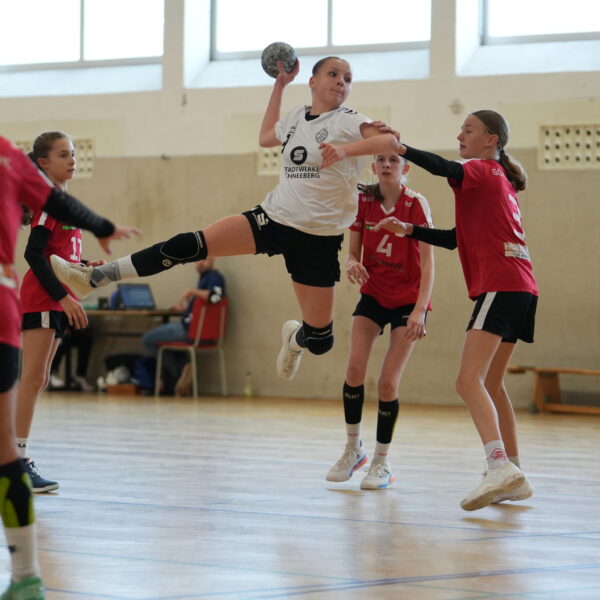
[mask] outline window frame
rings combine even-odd
[[[572,33],[538,34],[514,36],[489,36],[488,28],[489,0],[480,0],[481,6],[480,45],[487,46],[512,44],[533,43],[560,42],[576,41],[600,40],[600,31]]]
[[[429,41],[373,44],[341,45],[335,45],[331,43],[333,30],[332,22],[333,6],[333,0],[327,0],[327,45],[307,48],[297,47],[295,49],[299,55],[332,55],[346,53],[359,53],[407,50],[429,49],[431,42],[431,32]],[[210,7],[211,12],[210,33],[210,61],[219,61],[260,58],[262,50],[231,52],[217,52],[217,16],[219,0],[211,0]]]
[[[163,54],[149,57],[121,58],[115,59],[85,60],[83,57],[84,50],[85,0],[80,0],[80,22],[79,45],[79,59],[75,61],[35,63],[26,63],[20,64],[0,65],[0,72],[16,72],[63,69],[75,69],[120,66],[161,64],[164,56],[164,30],[163,33]],[[163,15],[166,8],[166,0],[163,9]]]

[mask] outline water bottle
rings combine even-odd
[[[247,398],[253,398],[254,394],[251,372],[247,370],[246,375],[246,377],[244,387],[244,396]]]

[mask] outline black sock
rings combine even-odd
[[[379,400],[378,410],[377,433],[377,442],[385,444],[389,444],[391,442],[395,425],[399,410],[399,403],[397,398],[391,402],[383,402]]]
[[[345,422],[350,425],[360,423],[362,416],[362,409],[364,401],[364,385],[357,386],[353,387],[344,382],[343,391],[343,400],[344,406]]]

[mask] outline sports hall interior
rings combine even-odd
[[[199,364],[200,398],[110,396],[106,394],[46,393],[38,405],[31,438],[37,459],[62,485],[56,493],[36,495],[40,558],[49,600],[258,599],[262,598],[455,600],[470,599],[592,600],[600,597],[600,414],[532,413],[532,373],[507,375],[506,384],[518,413],[522,464],[536,490],[531,500],[465,513],[459,498],[479,480],[484,458],[476,431],[453,386],[471,307],[456,251],[435,250],[435,282],[426,337],[416,345],[398,391],[401,407],[391,454],[396,481],[391,489],[370,493],[359,489],[357,476],[345,484],[329,484],[324,477],[345,442],[341,395],[357,288],[343,278],[336,287],[334,348],[322,357],[307,355],[291,383],[276,377],[275,366],[283,321],[301,316],[281,257],[221,257],[215,262],[226,278],[230,305],[225,345],[228,397],[221,396],[217,360],[209,355]],[[432,0],[431,40],[428,48],[384,53],[342,54],[353,65],[354,83],[347,105],[392,125],[409,145],[458,159],[456,138],[463,120],[473,109],[490,108],[502,113],[512,126],[507,152],[521,162],[529,176],[527,189],[518,196],[540,295],[534,344],[518,344],[512,364],[600,370],[600,39],[482,46],[479,40],[480,0]],[[210,0],[165,0],[164,58],[160,64],[43,71],[0,71],[0,133],[12,141],[32,140],[41,131],[59,129],[78,139],[93,139],[93,174],[72,180],[69,191],[95,210],[121,224],[137,225],[142,237],[113,244],[113,256],[121,256],[183,231],[197,230],[219,218],[255,207],[277,183],[278,175],[260,173],[258,132],[272,83],[256,59],[210,62]],[[435,227],[454,227],[453,195],[445,180],[412,167],[407,184],[428,198]],[[581,156],[593,164],[556,167],[544,133],[565,126],[580,127]],[[387,331],[374,347],[365,384],[364,442],[371,451],[375,441],[377,378],[387,344]],[[170,306],[197,278],[188,264],[147,279],[159,306]],[[308,76],[317,56],[301,56],[300,76],[285,92],[283,111],[310,102]],[[600,405],[600,377],[562,376],[564,395]],[[140,349],[137,340],[97,338],[89,380],[103,373],[103,355]],[[84,258],[103,258],[94,237],[84,232]],[[27,268],[23,256],[28,232],[21,232],[16,264],[21,277]],[[384,17],[384,5],[374,5],[364,14],[368,24]],[[254,398],[243,397],[247,371],[252,373]],[[0,583],[4,583],[8,556],[0,554]],[[84,301],[91,304],[108,294],[105,288]]]

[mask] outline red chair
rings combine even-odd
[[[201,298],[196,298],[192,308],[192,317],[188,331],[188,340],[184,342],[171,342],[160,344],[157,360],[154,394],[158,396],[159,392],[164,350],[187,352],[190,356],[192,380],[192,390],[194,398],[198,396],[198,385],[196,356],[200,353],[217,352],[219,357],[222,393],[223,397],[227,395],[227,389],[225,363],[223,348],[223,343],[226,326],[228,299],[223,297],[218,304],[211,304]]]

